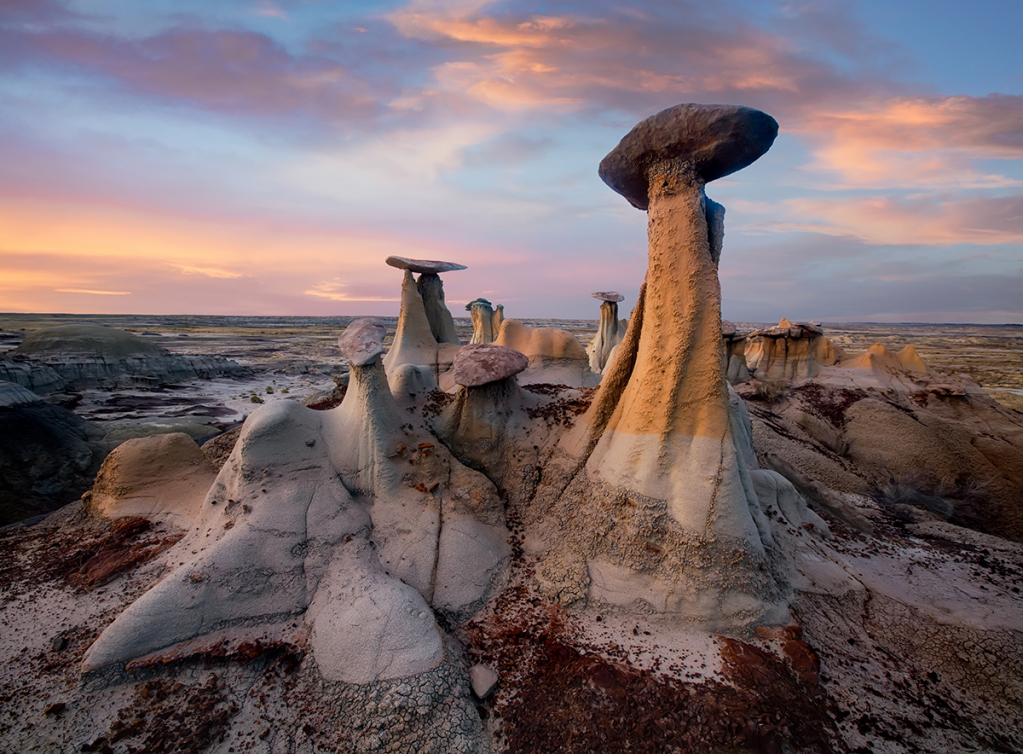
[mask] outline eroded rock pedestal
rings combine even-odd
[[[591,293],[593,297],[601,300],[599,324],[597,332],[587,349],[590,368],[595,374],[601,374],[613,356],[624,337],[628,325],[627,320],[618,320],[618,303],[624,299],[622,295],[613,291]]]
[[[723,208],[705,198],[704,183],[743,168],[769,149],[778,128],[771,117],[744,107],[679,105],[642,122],[601,164],[601,177],[635,206],[648,209],[649,263],[645,286],[624,341],[579,429],[566,437],[556,460],[568,485],[549,484],[534,512],[543,517],[543,527],[531,545],[542,555],[538,576],[547,590],[564,602],[587,600],[634,607],[641,601],[657,612],[672,613],[701,625],[733,628],[762,620],[781,619],[784,587],[771,572],[766,548],[772,540],[740,448],[724,373],[717,261],[721,247]]]
[[[460,344],[450,312],[446,306],[440,272],[465,269],[464,265],[449,262],[410,259],[392,256],[385,261],[390,266],[404,270],[399,319],[393,343],[383,361],[387,374],[392,374],[400,367],[407,364],[428,368],[439,383],[441,375],[449,370]],[[420,273],[418,281],[413,277],[413,273]]]

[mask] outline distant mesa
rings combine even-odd
[[[608,291],[604,292],[595,292],[591,293],[591,297],[604,301],[617,303],[624,300],[624,296],[618,292],[612,291]]]
[[[221,356],[174,354],[151,342],[120,329],[95,325],[64,325],[39,329],[32,333],[11,353],[14,359],[23,358],[52,370],[65,384],[54,383],[48,371],[7,368],[1,371],[32,390],[44,390],[44,385],[26,384],[22,379],[32,381],[34,377],[54,385],[53,389],[77,389],[94,386],[109,387],[158,387],[163,384],[179,381],[241,374],[247,372],[245,368]]]
[[[352,364],[356,366],[363,366],[372,362],[383,352],[383,340],[386,333],[386,326],[378,318],[360,318],[349,324],[338,340],[338,344],[342,351]]]
[[[513,349],[491,343],[489,344],[472,344],[462,347],[454,361],[454,380],[456,384],[466,387],[476,387],[511,377],[525,370],[530,360],[523,354]]]
[[[603,181],[637,208],[647,210],[649,203],[650,166],[679,158],[689,164],[699,178],[706,183],[731,174],[749,165],[768,151],[777,136],[778,124],[772,117],[758,110],[741,106],[681,104],[662,111],[636,125],[601,162],[598,173]]]
[[[114,328],[92,325],[62,325],[37,330],[29,334],[13,353],[48,359],[75,357],[119,359],[143,356],[161,356],[167,353],[164,349],[131,333]]]
[[[420,274],[437,274],[445,272],[468,269],[465,265],[450,262],[431,260],[421,260],[408,258],[397,256],[390,256],[385,260],[388,265],[399,269],[408,270],[413,273]]]

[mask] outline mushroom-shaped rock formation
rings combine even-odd
[[[466,304],[465,309],[470,312],[474,329],[473,335],[470,343],[474,345],[493,343],[495,337],[494,323],[496,318],[503,322],[503,306],[495,311],[491,302],[483,298],[478,298]]]
[[[720,245],[721,209],[707,202],[703,184],[744,167],[768,151],[778,127],[768,115],[743,107],[678,105],[639,124],[600,165],[600,177],[635,206],[648,209],[649,269],[628,330],[588,412],[562,442],[563,456],[551,460],[564,466],[538,495],[543,532],[532,545],[541,559],[537,574],[547,593],[569,603],[580,599],[631,605],[641,599],[658,612],[670,612],[701,625],[734,628],[760,620],[787,619],[785,585],[772,570],[766,547],[773,542],[735,435],[723,367],[722,328],[716,250]]]
[[[458,337],[454,335],[453,320],[443,301],[439,280],[427,283],[423,286],[439,296],[433,296],[429,310],[434,311],[434,320],[430,318],[424,297],[410,269],[406,268],[404,272],[399,319],[393,342],[383,361],[386,370],[389,374],[403,364],[409,364],[430,369],[439,383],[443,381],[442,375],[450,369],[451,363],[459,347]],[[388,263],[397,258],[389,257]],[[433,273],[422,273],[421,277]]]
[[[472,344],[462,348],[456,357],[453,366],[453,376],[456,384],[467,387],[481,386],[511,377],[525,370],[529,362],[525,355],[513,349],[494,344]]]
[[[388,265],[399,269],[408,270],[413,273],[420,274],[437,274],[445,272],[468,269],[465,265],[449,262],[430,260],[421,260],[395,256],[389,256],[385,261]]]
[[[597,332],[587,349],[590,368],[596,374],[602,373],[610,358],[611,354],[624,338],[627,322],[618,320],[618,303],[624,300],[624,296],[616,292],[595,292],[590,295],[601,300],[600,311],[600,319]]]
[[[351,322],[338,339],[338,345],[352,365],[362,367],[375,361],[383,352],[383,340],[386,334],[386,326],[377,318],[362,318]]]
[[[191,437],[183,433],[170,433],[128,440],[113,450],[100,467],[92,491],[86,495],[86,507],[93,513],[104,518],[113,519],[125,516],[170,517],[176,524],[188,527],[200,509],[208,490],[217,476],[217,471],[209,462]]]
[[[516,350],[495,344],[465,345],[456,358],[453,371],[455,382],[461,386],[452,402],[443,411],[435,423],[435,431],[456,457],[468,466],[485,473],[505,496],[516,502],[528,499],[534,488],[526,481],[535,476],[540,445],[546,442],[550,429],[543,420],[536,421],[538,396],[521,390],[515,377],[529,366],[527,357]]]
[[[795,380],[811,378],[818,374],[821,366],[833,366],[843,355],[841,349],[830,342],[823,334],[822,328],[816,324],[801,322],[794,324],[784,317],[776,327],[752,331],[747,335],[746,358],[748,366],[756,369],[756,378],[771,380]]]
[[[733,323],[722,321],[722,336],[724,347],[725,372],[727,381],[732,385],[746,380],[750,378],[746,358],[746,348],[747,334],[738,332]]]
[[[518,351],[528,357],[529,367],[517,378],[520,385],[548,383],[578,388],[596,386],[601,378],[589,368],[589,357],[580,342],[569,332],[555,328],[530,328],[514,318],[503,322],[495,343]]]
[[[385,260],[388,265],[420,275],[416,285],[422,300],[426,317],[435,340],[439,343],[461,344],[455,330],[452,316],[446,305],[440,273],[468,269],[465,265],[455,263],[430,260],[418,260],[394,256],[390,256]]]

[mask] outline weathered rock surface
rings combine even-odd
[[[22,355],[12,357],[7,354],[0,354],[0,380],[20,385],[40,395],[45,395],[64,391],[67,387],[67,381],[56,370]]]
[[[640,603],[698,625],[732,631],[757,622],[778,620],[786,605],[785,575],[770,570],[771,534],[738,445],[723,367],[722,324],[713,227],[721,225],[704,196],[704,182],[740,169],[767,151],[777,128],[770,116],[743,108],[683,105],[662,112],[638,125],[601,164],[600,177],[635,206],[649,209],[650,268],[625,339],[578,431],[563,437],[560,473],[549,474],[569,481],[551,484],[537,496],[550,496],[535,547],[541,563],[537,574],[547,593],[567,604],[608,602],[628,610]]]
[[[755,330],[747,334],[746,359],[749,368],[755,369],[757,378],[768,380],[799,380],[816,376],[822,366],[831,366],[843,358],[844,352],[828,340],[819,326],[808,323],[793,323],[783,318],[778,326],[763,330]]]
[[[420,289],[410,271],[406,270],[403,278],[399,320],[393,342],[383,361],[388,375],[402,365],[408,364],[429,369],[440,385],[444,386],[444,375],[449,372],[458,347],[458,339],[454,336],[454,342],[437,342]]]
[[[129,386],[156,387],[164,383],[246,373],[245,368],[220,356],[173,354],[153,343],[116,328],[88,325],[63,325],[35,330],[11,353],[13,358],[26,357],[54,372],[67,383],[55,388],[61,390],[100,386]],[[34,375],[30,372],[28,380],[50,382],[48,374],[37,369]]]
[[[727,322],[722,322],[722,337],[724,345],[725,373],[727,381],[732,385],[747,380],[750,376],[746,358],[747,334],[737,332],[734,324]]]
[[[0,383],[0,525],[10,524],[32,516],[52,511],[75,500],[91,487],[97,471],[110,448],[102,439],[102,432],[93,425],[61,407],[49,405],[21,386],[10,383]]]
[[[475,387],[512,377],[525,370],[529,364],[528,358],[523,354],[513,349],[491,343],[491,344],[473,344],[463,347],[455,358],[453,366],[453,377],[456,384],[467,387]]]
[[[491,302],[483,298],[478,298],[466,304],[465,309],[470,312],[474,328],[474,332],[470,344],[475,345],[492,343],[498,330],[494,326],[496,313]],[[499,316],[503,317],[503,310]]]

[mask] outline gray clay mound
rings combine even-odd
[[[13,352],[45,360],[50,357],[81,356],[111,359],[121,359],[136,356],[161,356],[167,353],[164,349],[135,335],[119,329],[93,325],[65,325],[37,330],[29,335]]]

